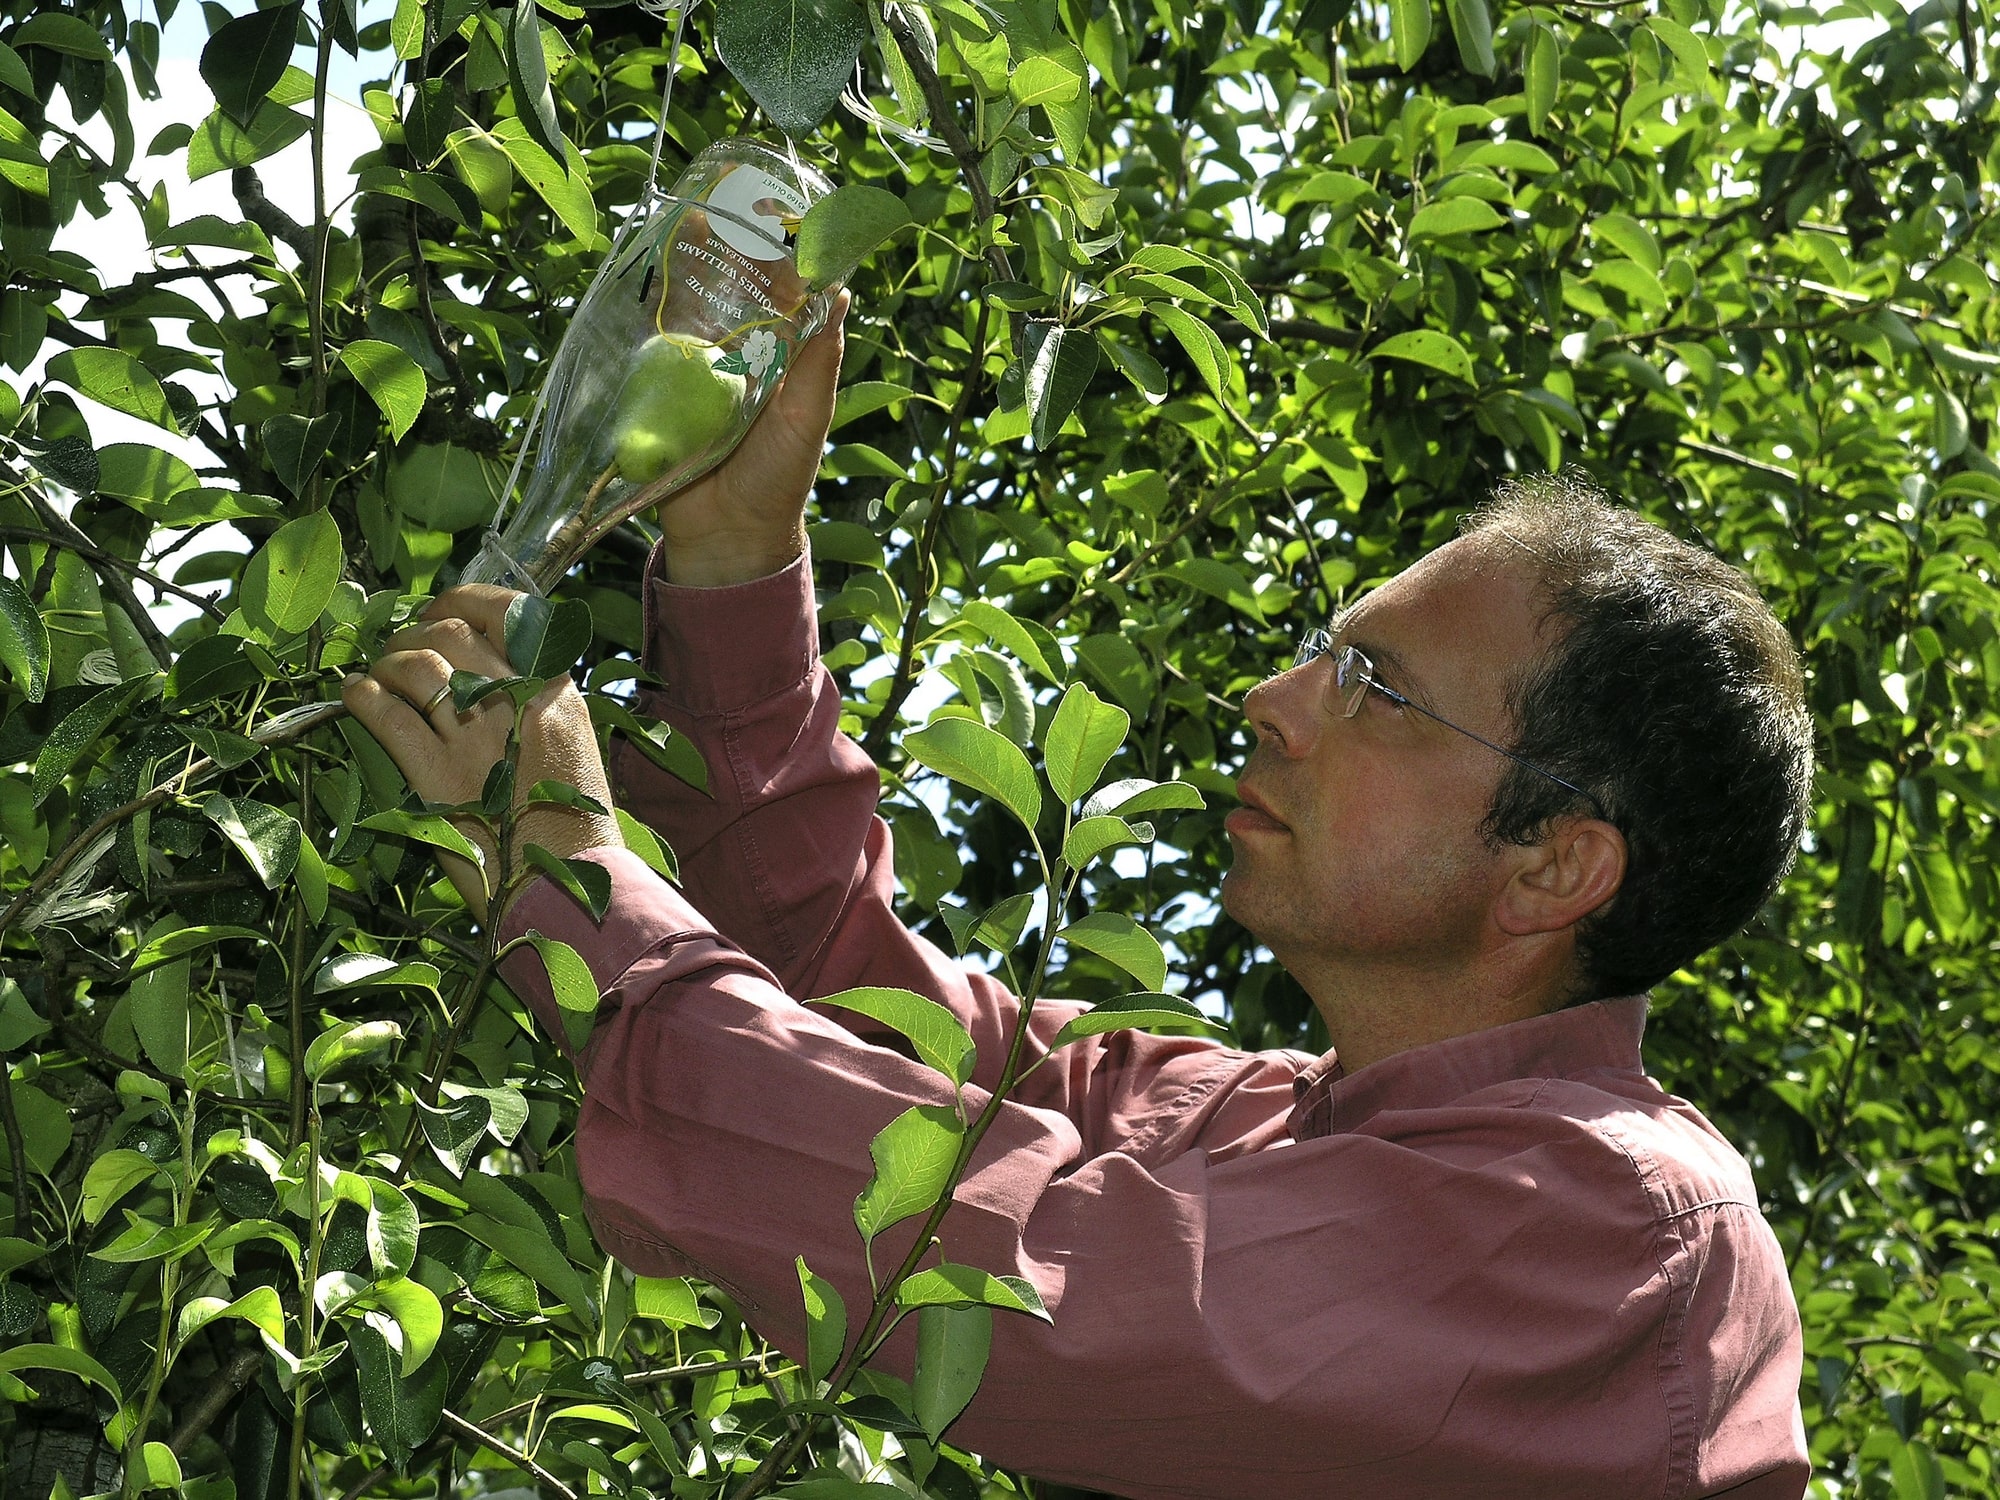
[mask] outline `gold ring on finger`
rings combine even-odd
[[[422,706],[420,711],[427,718],[442,704],[451,696],[451,688],[449,682],[444,686]]]

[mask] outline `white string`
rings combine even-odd
[[[669,55],[659,114],[659,124],[652,150],[647,179],[648,193],[657,192],[659,166],[667,131],[669,109],[687,15],[692,0],[682,0],[674,6],[675,24]],[[653,4],[662,0],[640,0],[641,6],[651,12]],[[664,7],[659,16],[664,21]]]

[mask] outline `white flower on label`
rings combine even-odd
[[[759,329],[750,333],[743,346],[742,357],[749,373],[753,379],[761,379],[776,354],[778,342],[775,334],[766,329]]]

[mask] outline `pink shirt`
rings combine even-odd
[[[1584,1006],[1402,1053],[1345,1077],[1336,1060],[1124,1032],[1075,1044],[1032,1075],[986,1137],[941,1234],[948,1259],[1033,1281],[1054,1325],[1000,1313],[986,1379],[951,1441],[1044,1478],[1139,1497],[1600,1500],[1717,1495],[1796,1500],[1809,1476],[1797,1399],[1802,1335],[1785,1265],[1744,1162],[1699,1113],[1643,1075],[1644,997]],[[599,1243],[636,1271],[698,1275],[728,1290],[779,1347],[801,1352],[805,1328],[794,1256],[839,1286],[857,1326],[869,1287],[851,1206],[870,1176],[869,1139],[911,1103],[949,1104],[943,1077],[796,1001],[863,984],[907,986],[953,1009],[979,1044],[972,1107],[996,1078],[1017,1004],[998,982],[963,968],[899,923],[875,766],[837,727],[839,694],[817,663],[809,566],[805,563],[727,590],[681,590],[654,579],[646,603],[649,664],[669,686],[643,703],[695,740],[711,769],[711,801],[622,750],[613,767],[618,798],[678,850],[685,885],[677,892],[622,849],[593,852],[615,883],[602,927],[545,880],[508,913],[505,937],[534,926],[583,952],[608,1003],[582,1057],[578,1164]],[[509,978],[560,1036],[538,961],[510,958]],[[1046,1001],[1034,1014],[1038,1051],[1077,1005]],[[884,1235],[876,1264],[895,1264],[914,1221]],[[905,1333],[889,1349],[906,1375],[912,1342]]]

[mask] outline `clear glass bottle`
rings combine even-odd
[[[797,272],[791,244],[799,219],[833,184],[789,153],[754,138],[734,137],[715,142],[695,156],[668,193],[651,195],[625,227],[583,298],[551,363],[542,396],[496,520],[460,579],[546,593],[610,529],[708,471],[734,450],[802,343],[824,326],[840,283],[809,289]]]

